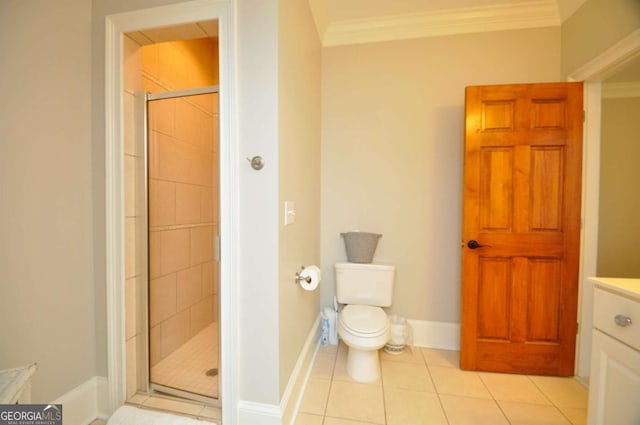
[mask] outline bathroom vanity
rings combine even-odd
[[[640,425],[640,279],[602,278],[591,278],[594,283],[593,333],[588,421],[588,425]]]

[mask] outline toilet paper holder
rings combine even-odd
[[[305,266],[301,266],[301,270],[295,273],[295,283],[296,285],[303,281],[307,282],[305,283],[310,283],[312,279],[310,278],[312,277],[308,276],[305,277],[300,274],[305,268]]]

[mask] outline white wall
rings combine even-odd
[[[39,369],[34,378],[32,392],[33,402],[49,402],[96,375],[96,339],[105,337],[96,335],[94,304],[93,241],[104,237],[94,233],[92,195],[95,188],[91,164],[91,3],[84,0],[61,0],[53,2],[33,0],[0,1],[0,55],[1,59],[0,148],[0,277],[0,370],[38,361]]]
[[[240,399],[269,404],[279,404],[278,302],[279,298],[278,178],[279,170],[278,143],[278,8],[277,0],[246,0],[237,3],[237,27],[238,129],[240,157],[242,161],[240,179],[240,240],[238,268],[239,272],[239,345],[238,362]],[[266,163],[261,171],[252,170],[245,158],[261,155]]]
[[[321,305],[329,305],[334,294],[333,263],[347,259],[340,233],[354,229],[383,233],[373,262],[390,262],[398,266],[392,311],[411,319],[459,323],[460,296],[461,228],[464,106],[464,88],[468,85],[560,81],[560,28],[537,29],[453,36],[327,48],[323,50],[322,87],[322,131],[321,262],[325,280],[321,294]]]
[[[319,263],[319,163],[312,158],[319,158],[320,64],[319,44],[306,3],[295,1],[256,1],[238,2],[238,102],[240,158],[261,155],[266,163],[262,170],[256,172],[247,163],[242,166],[240,194],[241,225],[241,246],[239,259],[240,285],[240,341],[239,364],[241,399],[261,403],[278,404],[318,311],[318,293],[304,292],[292,282],[301,265]],[[296,222],[288,227],[282,223],[284,200],[296,201]]]
[[[321,49],[308,2],[296,0],[279,0],[279,49],[278,53],[279,119],[279,269],[279,305],[280,395],[284,391],[304,343],[319,313],[319,290],[310,293],[294,283],[294,277],[302,265],[320,265],[320,66]],[[294,223],[284,227],[284,201],[295,201],[296,214]]]

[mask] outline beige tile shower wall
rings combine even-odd
[[[154,119],[151,123],[150,186],[150,263],[151,267],[150,310],[150,323],[152,330],[151,359],[153,364],[165,357],[214,320],[217,314],[217,264],[214,260],[213,244],[214,236],[218,234],[218,225],[213,206],[213,146],[201,146],[200,142],[205,135],[188,143],[187,139],[161,133],[157,130]],[[194,109],[193,114],[197,114],[197,107],[190,105]],[[211,134],[205,138],[212,140]],[[185,101],[176,99],[176,103]]]
[[[213,244],[215,236],[219,234],[217,165],[218,141],[218,122],[217,95],[202,95],[194,97],[170,99],[151,102],[149,108],[150,155],[149,161],[150,291],[150,357],[152,366],[163,359],[212,322],[218,319],[218,264],[214,258]],[[142,85],[144,90],[155,93],[217,84],[216,46],[208,39],[146,45],[142,50]]]

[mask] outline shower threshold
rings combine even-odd
[[[217,407],[221,407],[221,403],[220,400],[213,398],[204,396],[200,394],[194,393],[188,391],[184,391],[177,388],[168,387],[158,384],[153,384],[153,382],[150,386],[151,392],[160,395],[170,396],[194,402],[202,403],[209,406]]]

